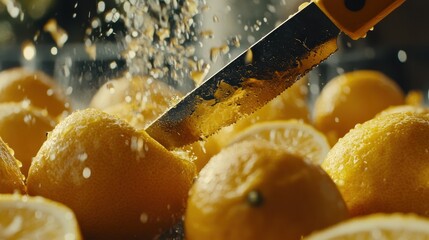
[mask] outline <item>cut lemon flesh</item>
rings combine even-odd
[[[341,223],[317,233],[311,235],[304,240],[380,240],[400,240],[429,239],[429,219],[412,215],[401,214],[376,214],[363,217],[357,218]]]
[[[317,164],[321,164],[330,149],[330,146],[325,136],[320,132],[311,126],[303,122],[295,120],[290,120],[286,121],[273,121],[258,123],[250,127],[238,134],[232,139],[231,144],[249,140],[267,140],[279,146],[289,152],[304,158],[313,163]]]
[[[33,197],[5,194],[0,195],[0,239],[14,240],[27,239],[46,239],[79,240],[82,238],[74,215],[72,211],[66,207],[60,204],[41,197]]]

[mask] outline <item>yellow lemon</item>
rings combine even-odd
[[[301,158],[290,154],[273,144],[266,141],[244,141],[225,148],[218,154],[213,157],[201,171],[198,178],[191,189],[185,217],[185,230],[187,239],[221,239],[225,240],[232,239],[294,239],[298,240],[315,230],[321,229],[346,219],[348,213],[343,200],[335,184],[320,167],[305,161]]]
[[[308,79],[303,77],[283,93],[254,113],[241,119],[236,123],[222,129],[218,132],[204,140],[184,147],[184,151],[189,151],[194,156],[196,165],[199,170],[203,168],[208,161],[224,147],[229,143],[232,138],[237,134],[256,123],[268,121],[294,119],[299,119],[306,122],[309,122],[309,112],[307,102],[307,87]]]
[[[143,131],[137,131],[124,121],[95,109],[88,109],[75,112],[62,121],[49,135],[47,140],[41,147],[30,168],[27,184],[29,194],[43,196],[65,204],[74,211],[80,224],[85,237],[101,239],[128,239],[132,238],[145,239],[152,239],[181,220],[185,207],[188,193],[196,173],[194,164],[188,160],[182,159],[168,151]]]
[[[31,105],[48,111],[50,115],[57,116],[70,110],[70,105],[64,94],[52,78],[40,71],[32,71],[21,68],[14,68],[0,72],[0,102],[16,102],[27,101]]]
[[[59,203],[40,197],[31,197],[18,195],[0,194],[0,239],[54,239],[77,240],[82,239],[77,221],[73,212],[65,206]]]
[[[425,113],[401,112],[390,114],[382,115],[357,126],[342,138],[331,150],[322,165],[338,186],[350,211],[352,216],[376,213],[389,213],[393,212],[414,213],[429,217],[429,202],[425,200],[429,198],[429,114]]]
[[[286,121],[271,121],[258,123],[250,127],[239,133],[231,140],[231,144],[248,140],[267,140],[277,145],[284,150],[299,156],[315,164],[321,164],[330,149],[330,146],[326,138],[323,134],[310,125],[301,121],[291,120]]]
[[[406,104],[416,106],[420,106],[424,104],[424,99],[423,92],[419,90],[412,90],[408,92],[405,99]]]
[[[140,104],[123,102],[103,109],[104,112],[114,115],[124,120],[137,129],[145,129],[151,123],[160,116],[163,112],[167,110],[167,106],[161,107],[157,107],[143,106]]]
[[[199,141],[176,150],[176,152],[184,152],[188,153],[193,160],[197,168],[198,173],[204,166],[205,166],[210,159],[220,151],[222,147],[219,143],[221,135],[217,134],[214,135],[209,137],[205,140]]]
[[[32,159],[35,156],[45,140],[48,132],[52,130],[56,124],[56,121],[45,112],[47,111],[27,106],[23,106],[23,103],[0,103],[0,135],[3,139],[15,152],[15,156],[22,164],[21,172],[27,177],[29,167],[30,167]]]
[[[21,173],[19,168],[21,163],[13,157],[13,150],[8,147],[0,137],[0,193],[11,193],[18,192],[25,193],[26,191],[24,182],[25,176]]]
[[[305,77],[299,80],[288,89],[261,108],[254,113],[238,121],[233,127],[236,132],[240,131],[258,122],[277,120],[300,119],[306,122],[310,121],[309,120],[309,111],[307,101],[307,89],[308,79]]]
[[[314,125],[326,134],[332,145],[343,136],[358,123],[362,123],[372,118],[381,111],[390,106],[404,104],[404,94],[397,84],[392,80],[380,72],[369,70],[359,70],[340,75],[328,82],[316,100],[313,113]]]
[[[305,77],[299,80],[288,89],[261,108],[252,114],[241,119],[227,129],[225,129],[223,135],[230,134],[228,135],[233,135],[256,123],[267,121],[280,120],[299,119],[308,122],[309,120],[309,111],[307,101],[307,89],[308,79]]]
[[[397,106],[393,106],[388,108],[376,115],[378,116],[385,115],[395,113],[406,112],[425,113],[429,113],[429,108],[424,106],[410,105],[399,105]]]
[[[350,220],[343,222],[305,238],[303,240],[342,240],[340,239],[349,240],[374,240],[378,239],[389,240],[398,240],[429,239],[429,219],[420,217],[415,215],[393,214],[376,214],[368,216],[350,219]]]

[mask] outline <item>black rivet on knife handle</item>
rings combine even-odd
[[[365,6],[366,0],[344,0],[344,1],[346,8],[350,10],[351,11],[355,11],[353,12],[360,11]]]

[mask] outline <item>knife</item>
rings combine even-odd
[[[315,0],[299,11],[272,31],[187,95],[183,99],[148,126],[145,130],[152,137],[168,149],[174,149],[197,141],[206,138],[223,127],[234,123],[240,118],[253,112],[283,92],[302,76],[326,59],[337,50],[337,38],[342,31],[353,39],[363,38],[372,27],[406,0]]]

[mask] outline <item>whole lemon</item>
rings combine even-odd
[[[335,184],[320,167],[310,163],[299,157],[290,154],[273,144],[266,141],[244,141],[223,149],[219,154],[214,156],[201,171],[198,178],[191,189],[185,217],[185,228],[186,238],[190,240],[197,239],[244,239],[294,239],[298,240],[315,230],[329,226],[345,219],[348,214],[343,200]]]
[[[323,169],[330,175],[339,188],[352,215],[362,215],[381,212],[386,213],[395,212],[414,213],[429,217],[429,184],[429,113],[401,112],[381,115],[358,126],[345,135],[331,150],[322,164]]]
[[[65,112],[70,111],[70,104],[61,89],[51,77],[40,71],[33,71],[22,68],[12,68],[0,72],[0,102],[15,102],[28,101],[30,105],[47,110],[49,114],[55,117]]]
[[[145,131],[137,131],[123,120],[94,109],[87,109],[75,112],[62,121],[49,135],[47,140],[42,146],[30,167],[27,184],[29,194],[43,196],[62,203],[71,208],[75,213],[84,235],[89,239],[151,239],[180,221],[184,212],[188,193],[196,173],[195,166],[192,162],[174,155],[154,140]]]
[[[27,176],[29,167],[31,166],[32,158],[36,155],[46,138],[47,133],[51,131],[56,126],[56,121],[45,112],[40,109],[28,106],[25,106],[21,103],[0,103],[0,135],[7,144],[14,150],[15,156],[22,164],[21,170],[24,175]]]
[[[309,123],[309,111],[307,101],[307,89],[308,78],[303,77],[277,97],[255,112],[238,120],[235,124],[224,128],[206,139],[202,141],[194,143],[183,148],[184,151],[190,151],[195,158],[195,162],[197,166],[198,170],[202,169],[208,161],[224,147],[230,143],[235,136],[256,123],[278,120],[299,119]]]
[[[323,89],[315,102],[313,115],[314,125],[326,134],[332,145],[343,136],[358,123],[362,123],[372,118],[381,111],[390,106],[404,104],[405,100],[404,94],[397,84],[391,79],[382,73],[377,71],[369,70],[359,70],[340,75],[329,81]]]

